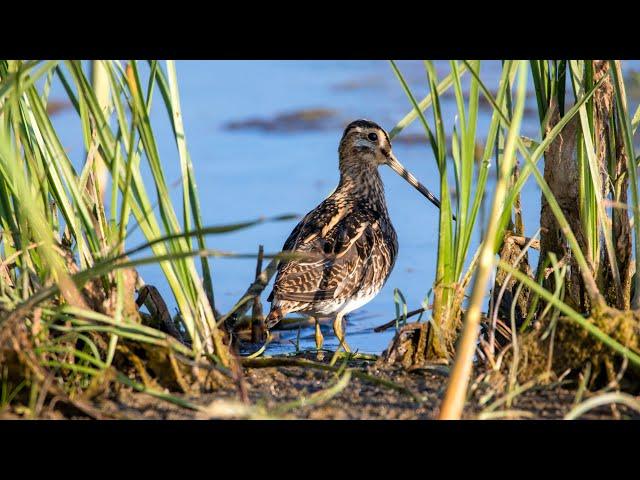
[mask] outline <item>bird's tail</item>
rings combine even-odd
[[[270,329],[278,323],[284,316],[281,307],[276,307],[272,308],[265,320],[266,328]]]

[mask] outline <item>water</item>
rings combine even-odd
[[[177,68],[185,130],[199,190],[204,225],[216,225],[289,213],[304,214],[321,202],[338,183],[337,149],[343,126],[356,118],[368,118],[390,129],[412,108],[387,61],[178,61]],[[376,298],[348,318],[347,339],[352,348],[364,352],[379,353],[387,346],[394,332],[374,333],[373,328],[395,317],[394,288],[400,289],[406,298],[409,310],[419,308],[434,280],[437,250],[437,210],[390,169],[381,167],[389,211],[398,235],[400,248],[395,267],[386,285]],[[321,130],[288,133],[224,129],[226,123],[254,117],[272,117],[280,113],[311,108],[324,108],[338,111],[334,127]],[[209,237],[208,247],[235,252],[255,253],[261,243],[267,252],[277,252],[297,222],[293,220],[260,225],[251,229]],[[239,299],[254,278],[255,260],[211,259],[217,308],[224,313]],[[158,133],[158,146],[175,205],[180,205],[179,162],[167,115],[158,104],[152,113],[152,122]],[[439,192],[437,166],[427,142],[416,145],[394,142],[394,153],[434,194]],[[76,112],[68,111],[55,116],[54,124],[71,156],[80,164],[84,152]],[[523,190],[522,201],[527,236],[535,233],[540,209],[540,191],[530,180]],[[416,97],[421,99],[429,92],[422,62],[403,61],[398,63]],[[139,270],[146,282],[156,285],[171,306],[173,298],[159,268],[151,266]],[[500,66],[499,61],[483,62],[481,76],[490,88],[497,88]],[[454,97],[448,96],[441,99],[446,131],[452,131],[457,111]],[[524,135],[538,138],[538,121],[536,113],[525,116],[522,131]],[[478,140],[483,141],[490,118],[487,109],[480,109]],[[300,348],[310,348],[314,345],[312,329],[302,329]],[[283,343],[270,347],[273,353],[293,350],[292,344]],[[436,62],[439,78],[449,73],[447,62]],[[334,335],[325,335],[325,344],[329,349],[337,345]],[[51,98],[61,98],[65,95],[59,85],[54,85]],[[131,237],[129,247],[142,242],[143,238],[137,233]],[[417,120],[406,132],[423,132]],[[532,94],[527,101],[528,106],[535,110],[535,98]],[[626,62],[626,68],[638,69],[637,62]],[[296,331],[286,334],[285,338],[295,341]],[[477,245],[477,237],[470,249],[469,257]],[[162,101],[156,91],[155,102]],[[262,299],[271,291],[269,285]]]

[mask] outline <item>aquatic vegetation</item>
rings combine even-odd
[[[637,211],[638,199],[633,135],[634,121],[627,111],[619,61],[532,61],[528,63],[504,61],[502,83],[495,98],[479,77],[479,69],[464,62],[473,78],[469,91],[481,92],[494,109],[495,128],[487,137],[496,141],[497,180],[492,193],[492,205],[478,256],[464,276],[474,278],[470,299],[462,315],[462,302],[454,303],[453,286],[467,292],[457,260],[467,254],[464,239],[464,220],[455,225],[447,208],[441,210],[440,238],[432,326],[432,350],[425,349],[426,358],[449,358],[459,334],[456,320],[464,316],[462,332],[455,349],[455,360],[440,414],[441,418],[459,418],[465,401],[490,277],[497,266],[493,291],[509,289],[510,315],[502,316],[510,325],[508,388],[516,391],[518,382],[528,380],[534,375],[580,368],[589,362],[599,373],[603,367],[610,382],[621,359],[636,368],[640,366],[639,345],[640,324],[637,319],[637,282],[640,277],[631,275],[640,256],[631,254],[632,237],[638,238],[638,223],[629,221],[628,210]],[[527,250],[507,241],[513,236],[524,238],[519,191],[532,173],[543,194],[537,275],[528,270]],[[434,133],[395,65],[394,69],[427,131],[440,172],[443,207],[449,192],[442,117],[438,108],[438,97],[434,94],[433,109]],[[540,121],[541,140],[522,139],[518,129],[524,111],[527,66],[532,72]],[[476,165],[469,152],[464,160],[454,132],[453,145],[458,218],[465,219],[471,175],[465,180],[458,172]],[[480,351],[492,369],[501,370],[495,361],[495,322],[488,326],[490,342],[482,341]],[[466,111],[475,112],[477,101],[471,92],[467,99],[457,95],[460,125],[468,127]],[[428,62],[425,68],[432,94],[438,79]],[[574,104],[566,108],[566,81],[572,85]],[[499,299],[498,305],[491,303],[488,318],[497,317],[493,312],[504,308]],[[528,314],[526,320],[515,321],[515,307]],[[458,86],[460,75],[452,61],[454,84]],[[544,175],[535,164],[544,154]],[[524,159],[524,166],[516,168],[516,153]],[[485,161],[491,157],[491,143],[485,149]],[[513,83],[517,84],[516,99],[510,97]],[[465,149],[471,153],[474,143],[468,142]],[[471,230],[477,226],[472,212]],[[479,179],[477,189],[485,188]],[[539,330],[531,330],[532,321]]]
[[[5,367],[7,386],[29,377],[32,397],[42,388],[51,389],[78,407],[72,398],[87,395],[96,388],[107,388],[111,381],[128,383],[129,370],[137,371],[142,383],[133,387],[153,394],[153,386],[164,381],[188,391],[192,387],[182,377],[194,375],[196,383],[211,383],[211,372],[228,372],[235,363],[216,318],[212,279],[207,257],[230,255],[207,247],[205,236],[249,227],[269,219],[205,228],[202,223],[199,200],[182,122],[176,72],[173,62],[166,62],[166,71],[156,60],[148,63],[148,81],[143,85],[138,62],[94,61],[92,82],[88,79],[82,62],[39,62],[1,61],[0,66],[0,221],[2,225],[2,273],[0,281],[0,363]],[[86,158],[81,166],[74,165],[63,147],[47,113],[48,93],[53,79],[62,83],[81,123]],[[170,120],[182,173],[181,221],[171,201],[150,118],[154,92],[160,92],[159,108],[164,108]],[[156,290],[144,284],[135,267],[158,262],[172,291],[179,312],[172,317]],[[142,232],[147,242],[130,249],[127,240],[134,228]],[[139,172],[144,161],[151,172],[151,191]],[[197,374],[191,367],[204,359],[209,366]],[[41,384],[53,374],[56,382]],[[143,303],[149,310],[148,314],[138,310]],[[150,379],[147,366],[157,375]],[[136,304],[135,290],[141,293]]]

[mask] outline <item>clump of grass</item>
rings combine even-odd
[[[209,256],[231,255],[207,248],[205,236],[249,227],[269,219],[212,227],[204,227],[182,119],[175,63],[93,61],[91,81],[85,73],[85,65],[80,61],[46,62],[0,61],[0,312],[0,362],[3,366],[3,405],[27,400],[28,415],[36,416],[48,392],[63,396],[72,406],[90,411],[79,399],[90,396],[116,382],[183,405],[182,399],[158,393],[158,383],[183,391],[232,379],[237,367],[216,316]],[[47,103],[53,82],[60,83],[79,118],[86,156],[81,164],[74,163],[65,149],[48,114]],[[159,264],[179,312],[161,321],[140,311],[134,293],[145,285],[136,268],[151,263]],[[181,170],[181,211],[174,209],[151,117],[151,109],[163,108],[171,125]],[[146,242],[130,249],[129,236],[135,230],[142,232]],[[146,183],[140,174],[144,163],[152,174]],[[161,322],[181,333],[169,335]]]
[[[505,320],[513,340],[495,361],[492,345],[488,357],[490,368],[510,368],[508,388],[517,392],[519,381],[528,381],[540,374],[580,367],[587,361],[604,365],[611,379],[614,359],[621,358],[635,368],[639,358],[638,277],[632,277],[638,261],[638,222],[631,222],[627,213],[639,211],[633,135],[640,119],[640,109],[629,115],[619,61],[528,61],[536,94],[541,140],[522,137],[518,130],[525,98],[524,74],[528,63],[504,60],[499,86],[493,95],[481,78],[479,63],[463,61],[464,70],[471,78],[467,92],[461,90],[462,69],[451,61],[451,74],[440,84],[431,63],[424,62],[430,96],[418,103],[394,62],[392,67],[414,109],[392,132],[399,131],[415,119],[421,120],[434,154],[440,176],[442,207],[440,214],[438,251],[432,324],[440,334],[431,336],[427,359],[450,358],[456,349],[456,358],[440,417],[459,418],[463,407],[481,322],[489,280],[497,267],[505,273],[499,276],[514,284]],[[515,233],[529,249],[533,243],[524,235],[519,194],[532,174],[542,193],[540,256],[536,276],[509,263],[526,255],[525,250],[505,255],[505,241]],[[472,235],[479,227],[478,209],[486,190],[486,180],[494,155],[496,170],[493,207],[482,234],[480,247],[469,263],[467,256]],[[453,85],[458,116],[451,138],[451,163],[447,161],[443,118],[437,96]],[[481,94],[493,111],[481,163],[474,158],[478,99]],[[527,316],[521,324],[515,321],[516,301]],[[474,281],[469,304],[463,305],[471,277]],[[489,304],[489,319],[505,306]],[[450,197],[449,183],[453,176],[456,203]],[[423,111],[431,107],[433,120],[430,125]],[[545,156],[544,174],[536,165]],[[516,82],[518,86],[515,100],[510,92]],[[459,322],[464,313],[464,324],[460,338]],[[517,156],[524,160],[523,168],[517,168]],[[574,105],[564,105],[572,93]],[[506,366],[504,352],[512,349]],[[504,254],[503,260],[494,259],[497,253]],[[519,340],[514,334],[519,330],[524,337]]]

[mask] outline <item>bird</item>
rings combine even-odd
[[[386,164],[440,209],[440,201],[408,171],[401,164],[394,155],[388,133],[375,122],[363,118],[347,124],[338,147],[340,180],[334,191],[321,203],[302,218],[284,243],[282,251],[293,255],[280,259],[273,288],[267,300],[272,305],[265,321],[266,328],[271,329],[288,314],[297,312],[311,318],[315,323],[316,350],[322,349],[323,341],[319,318],[333,317],[333,329],[341,347],[347,352],[352,351],[346,341],[343,320],[344,316],[371,301],[381,290],[393,269],[399,248],[397,235],[389,217],[383,186],[378,167]]]

